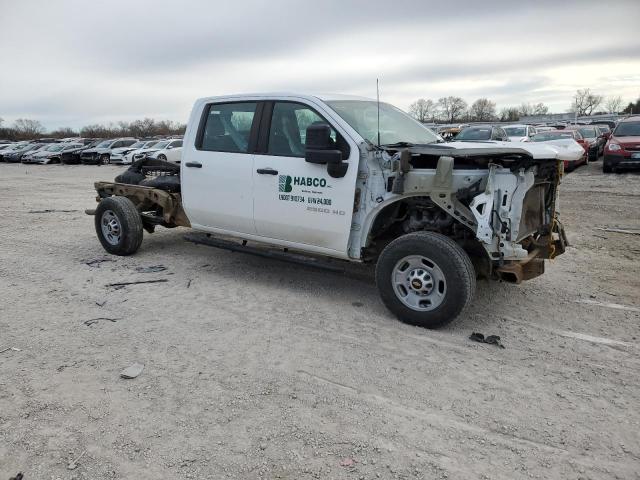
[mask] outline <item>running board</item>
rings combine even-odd
[[[291,263],[308,266],[330,271],[344,273],[346,268],[340,266],[331,264],[329,260],[325,260],[318,258],[296,253],[291,253],[286,250],[271,250],[251,246],[247,246],[247,241],[242,239],[241,243],[212,237],[210,234],[200,233],[189,233],[184,236],[185,240],[196,244],[214,247],[236,252],[246,253],[266,258],[269,258]]]

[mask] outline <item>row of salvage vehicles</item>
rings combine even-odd
[[[99,165],[112,163],[117,164],[130,164],[137,160],[144,158],[151,158],[179,163],[181,159],[182,145],[182,138],[169,138],[139,139],[132,138],[100,139],[71,138],[59,140],[49,139],[42,139],[30,141],[0,144],[0,161],[12,163],[55,164],[76,164]]]

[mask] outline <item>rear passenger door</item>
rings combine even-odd
[[[345,176],[341,178],[333,178],[329,176],[326,165],[305,162],[306,127],[318,121],[331,125],[316,109],[303,103],[291,101],[276,101],[265,104],[263,119],[258,150],[255,157],[254,190],[254,215],[257,234],[272,239],[323,248],[346,253],[352,220],[357,162],[351,161]],[[343,160],[348,160],[351,147],[332,125],[332,138],[343,153]],[[357,146],[354,150],[357,158]]]
[[[253,215],[253,151],[256,140],[259,115],[259,103],[245,102],[212,103],[204,106],[194,148],[190,145],[188,158],[182,163],[181,172],[182,193],[184,206],[193,226],[208,230],[255,234]]]

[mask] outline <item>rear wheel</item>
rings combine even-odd
[[[143,238],[143,227],[140,215],[132,201],[125,197],[114,196],[103,199],[99,204],[95,213],[95,227],[97,235],[104,249],[109,253],[123,256],[130,255],[136,252],[140,246]]]
[[[463,249],[451,239],[441,234],[430,232],[417,232],[399,237],[388,245],[381,254],[376,265],[376,281],[382,301],[401,321],[411,324],[428,328],[438,328],[454,320],[471,301],[475,290],[475,272],[469,257]]]

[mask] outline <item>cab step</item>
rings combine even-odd
[[[345,267],[334,263],[331,259],[327,259],[289,252],[286,248],[279,250],[274,249],[282,247],[261,248],[247,245],[247,240],[235,241],[212,237],[210,234],[195,232],[184,235],[184,239],[195,244],[209,246],[236,252],[246,253],[258,256],[321,269],[341,273],[345,273]]]

